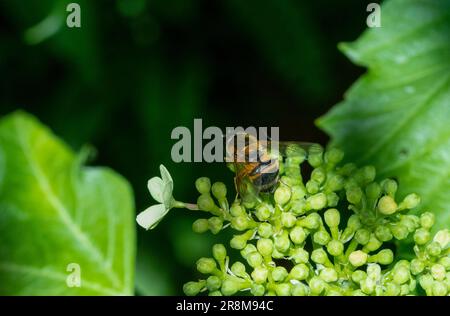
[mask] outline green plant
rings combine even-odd
[[[206,278],[186,283],[183,288],[186,295],[195,295],[206,290],[209,295],[231,295],[243,290],[255,295],[406,295],[419,293],[423,290],[429,295],[448,295],[450,279],[450,231],[446,229],[439,231],[433,238],[430,232],[435,220],[433,213],[425,212],[421,216],[409,214],[409,210],[415,208],[420,202],[419,195],[411,194],[400,200],[396,197],[398,183],[390,178],[375,182],[376,175],[375,168],[371,166],[357,168],[353,163],[339,164],[343,156],[340,150],[333,148],[309,153],[308,162],[313,168],[310,179],[303,180],[300,167],[304,161],[298,157],[287,157],[283,162],[280,184],[273,194],[263,195],[251,202],[241,202],[240,198],[229,204],[226,197],[228,191],[222,182],[212,184],[208,178],[199,178],[195,184],[200,195],[197,200],[198,209],[190,204],[190,209],[207,213],[212,217],[196,220],[193,224],[193,230],[198,233],[210,232],[216,234],[229,227],[236,233],[230,241],[230,247],[240,251],[241,259],[231,264],[225,245],[217,244],[212,248],[213,258],[200,258],[197,262],[197,269]],[[412,261],[400,260],[395,253],[394,241],[403,241],[413,235],[415,257]],[[138,215],[139,223],[146,228],[154,228],[166,213],[156,218],[150,209]],[[172,187],[165,186],[156,177],[149,181],[150,193],[158,200],[158,191],[171,197]],[[168,171],[161,165],[163,177]],[[153,183],[162,184],[156,188]]]
[[[32,116],[22,112],[17,112],[0,119],[0,230],[1,234],[0,265],[0,295],[132,295],[134,288],[135,231],[133,223],[134,205],[131,188],[123,178],[108,168],[90,167],[84,165],[88,151],[83,151],[77,155]],[[75,286],[68,281],[74,271],[74,267],[78,267],[79,286]]]

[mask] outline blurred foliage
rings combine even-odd
[[[232,175],[221,164],[174,164],[170,158],[170,131],[176,126],[192,127],[194,118],[203,118],[204,126],[280,126],[282,138],[325,143],[328,137],[314,126],[314,119],[342,98],[342,92],[363,72],[349,63],[336,49],[338,41],[355,39],[365,28],[367,1],[353,0],[334,2],[323,0],[316,1],[272,0],[257,1],[159,0],[78,0],[82,10],[82,28],[69,29],[64,24],[66,0],[35,0],[21,1],[5,0],[0,3],[0,70],[3,75],[0,86],[0,115],[21,107],[34,114],[76,149],[89,142],[97,148],[99,154],[95,163],[112,167],[130,180],[135,193],[137,211],[145,209],[151,200],[145,184],[148,178],[158,173],[158,165],[163,162],[176,177],[175,194],[183,201],[195,196],[193,184],[196,176],[206,174],[214,180],[228,179],[228,185],[232,185]],[[137,294],[181,294],[180,283],[196,278],[191,268],[192,259],[208,254],[209,245],[189,232],[193,218],[181,210],[175,210],[152,232],[138,231]],[[221,240],[213,237],[208,244]],[[155,280],[151,285],[143,280]]]
[[[87,157],[85,149],[77,156],[63,143],[32,117],[27,114],[18,112],[0,119],[0,231],[2,243],[0,250],[0,295],[131,295],[134,290],[135,236],[133,195],[127,181],[108,169],[95,167],[86,167],[82,164]],[[81,286],[74,286],[78,278]]]

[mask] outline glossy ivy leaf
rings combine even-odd
[[[173,198],[173,181],[171,176],[167,169],[162,165],[160,165],[160,169],[161,177],[155,177],[151,178],[148,182],[148,188],[152,197],[158,202],[162,204],[153,205],[148,208],[142,212],[137,215],[136,219],[137,223],[142,227],[146,229],[151,229],[155,228],[162,219],[163,219],[173,206],[174,199]]]
[[[20,111],[0,119],[0,285],[0,295],[132,295],[134,287],[135,232],[133,220],[134,209],[132,191],[127,181],[111,170],[106,168],[83,166],[79,158],[59,139],[33,117]]]
[[[355,42],[340,46],[344,53],[356,64],[368,67],[368,72],[357,81],[346,94],[345,100],[336,106],[326,115],[318,120],[318,125],[332,136],[332,143],[345,149],[347,161],[375,165],[380,176],[395,177],[400,181],[400,196],[410,192],[417,192],[423,201],[419,209],[433,211],[437,216],[436,230],[450,226],[450,131],[450,1],[432,0],[394,0],[384,2],[381,12],[382,16],[382,27],[370,29]]]

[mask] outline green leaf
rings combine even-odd
[[[156,204],[158,205],[153,205],[137,215],[136,219],[137,223],[142,227],[148,230],[148,229],[152,229],[156,227],[159,222],[163,219],[165,215],[169,212],[170,208],[165,208],[167,207],[163,204]]]
[[[346,94],[344,101],[336,106],[326,115],[318,120],[317,125],[332,136],[332,144],[344,147],[347,161],[354,161],[360,164],[371,164],[375,165],[381,177],[395,177],[399,180],[401,197],[411,192],[419,193],[423,202],[417,209],[433,211],[437,216],[437,228],[450,227],[450,120],[450,1],[434,0],[393,0],[384,2],[381,12],[381,27],[370,29],[354,43],[339,46],[349,58],[356,63],[368,67],[368,72],[357,81]]]
[[[60,140],[33,117],[20,111],[0,119],[0,295],[133,295],[135,247],[134,210],[132,190],[129,185],[123,178],[107,168],[90,167],[82,166],[78,157]],[[69,269],[74,266],[79,266],[80,287],[71,287],[67,280],[73,277],[74,270]]]

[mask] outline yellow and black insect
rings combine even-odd
[[[308,149],[313,144],[300,142],[286,142],[260,141],[253,135],[246,133],[240,136],[244,139],[241,146],[238,147],[236,137],[227,140],[227,153],[231,153],[228,159],[229,166],[235,173],[235,184],[237,192],[242,199],[253,197],[257,197],[261,193],[267,193],[272,192],[277,186],[280,181],[280,166],[284,157],[298,157],[302,156],[306,158],[306,153]]]

